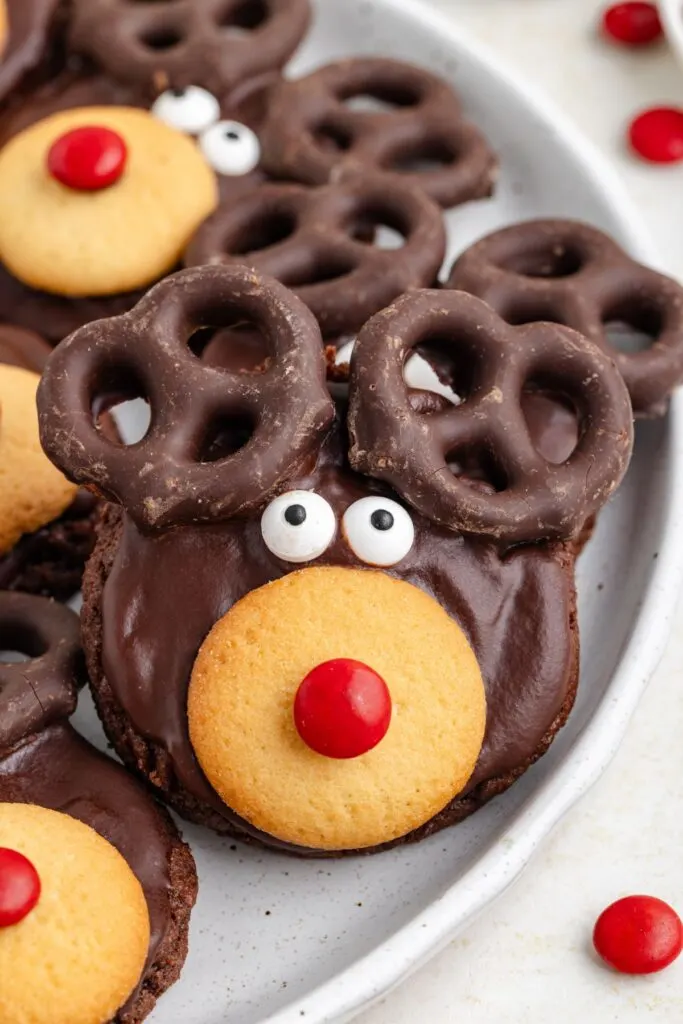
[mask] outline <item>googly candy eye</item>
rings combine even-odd
[[[343,531],[349,545],[356,556],[367,564],[382,567],[391,566],[401,561],[410,551],[414,542],[414,528],[412,520],[405,508],[393,500],[377,496],[368,496],[357,501],[347,508],[342,521]]]
[[[241,176],[249,173],[259,164],[261,153],[259,140],[255,133],[245,125],[234,121],[219,121],[206,129],[201,135],[199,141],[200,148],[207,161],[216,172],[225,176]]]
[[[217,99],[208,91],[198,86],[189,86],[183,89],[172,89],[161,93],[151,108],[151,114],[171,127],[187,134],[197,135],[215,123],[220,116],[220,106]]]
[[[270,551],[277,557],[289,562],[297,563],[310,561],[322,555],[333,539],[336,531],[336,519],[332,508],[324,498],[312,491],[291,491],[276,498],[266,507],[261,520],[261,530],[264,542]]]

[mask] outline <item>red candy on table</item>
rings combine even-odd
[[[632,974],[647,974],[659,971],[670,965],[679,955],[683,946],[683,924],[675,911],[665,902],[650,896],[636,895],[623,898],[610,905],[599,917],[594,928],[593,940],[596,951],[608,964],[621,973]]]
[[[654,3],[637,0],[629,0],[609,6],[603,16],[603,29],[605,33],[617,42],[633,46],[638,46],[650,44],[661,36],[663,31],[657,8]]]
[[[126,164],[127,152],[125,141],[118,133],[106,127],[93,125],[79,127],[65,133],[51,145],[47,158],[47,166],[52,177],[67,187],[79,191],[99,191],[116,183],[122,175]]]
[[[317,753],[336,759],[355,758],[374,748],[385,736],[391,720],[391,698],[385,682],[376,672],[361,662],[350,659],[333,659],[317,666],[309,672],[300,685],[294,701],[294,719],[297,730],[305,743]]]
[[[671,163],[683,160],[683,109],[659,107],[641,113],[631,124],[629,131],[630,143],[635,152],[646,160],[658,163]]]
[[[41,890],[40,878],[33,864],[19,852],[5,848],[0,848],[0,928],[12,926],[23,920],[37,904]]]

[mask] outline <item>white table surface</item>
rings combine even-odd
[[[670,647],[642,702],[619,753],[600,782],[556,830],[521,879],[448,949],[359,1020],[360,1024],[604,1024],[661,1024],[683,1021],[683,957],[664,973],[646,978],[623,978],[601,967],[591,954],[590,937],[596,915],[611,901],[629,893],[646,892],[669,901],[683,912],[683,607],[681,603]],[[663,102],[683,102],[683,74],[665,45],[636,53],[607,45],[596,36],[595,25],[603,4],[595,0],[431,0],[434,6],[448,13],[554,98],[619,168],[659,247],[661,266],[683,278],[683,164],[667,169],[640,163],[629,156],[621,140],[632,112]]]

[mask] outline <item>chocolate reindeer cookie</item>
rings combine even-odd
[[[43,453],[39,442],[35,397],[40,374],[51,351],[50,347],[39,335],[8,325],[0,325],[0,590],[18,590],[66,599],[79,589],[85,563],[93,548],[98,501],[94,495],[75,487],[53,468]]]
[[[267,177],[260,163],[259,131],[270,89],[281,79],[279,69],[304,34],[309,16],[308,0],[233,0],[175,0],[150,7],[125,0],[62,4],[51,14],[35,0],[12,0],[9,12],[16,36],[34,6],[24,62],[33,69],[0,108],[1,194],[15,196],[2,210],[2,220],[9,230],[0,243],[0,319],[43,333],[53,345],[82,324],[129,310],[149,285],[174,268],[193,232],[221,198],[232,201]]]
[[[196,897],[197,880],[192,856],[169,817],[120,766],[97,751],[74,731],[67,720],[75,709],[77,687],[83,680],[78,617],[66,608],[40,597],[0,593],[0,646],[21,652],[26,659],[18,663],[0,662],[0,976],[0,1020],[42,1024],[139,1024],[148,1014],[164,991],[177,979],[186,956],[189,916]]]
[[[599,344],[613,358],[627,385],[636,416],[659,416],[665,412],[671,392],[683,381],[683,287],[673,280],[634,261],[609,237],[588,224],[565,220],[536,220],[502,229],[478,241],[459,257],[453,268],[447,285],[481,297],[512,325],[545,320],[568,325]],[[615,336],[627,342],[638,334],[640,343],[637,349],[614,340]]]
[[[284,81],[273,90],[261,136],[264,166],[273,176],[315,185],[333,181],[347,168],[360,172],[379,169],[399,174],[446,208],[492,194],[497,160],[480,132],[464,117],[459,99],[444,80],[417,66],[385,58],[358,57],[323,66],[301,79]]]
[[[418,838],[458,821],[508,786],[545,751],[572,708],[579,675],[573,541],[585,518],[607,499],[626,469],[632,441],[632,413],[622,378],[600,349],[562,326],[509,328],[477,299],[461,293],[414,291],[372,320],[359,334],[351,361],[348,404],[328,391],[319,327],[306,307],[280,284],[238,265],[185,270],[159,284],[127,315],[81,329],[58,348],[43,379],[39,401],[43,444],[53,461],[76,482],[87,482],[111,500],[84,584],[84,641],[98,709],[115,749],[180,813],[217,830],[303,854],[367,851]],[[91,414],[109,374],[126,381],[152,405],[151,427],[144,439],[128,450],[101,437]],[[521,393],[539,386],[567,397],[576,409],[577,443],[553,465],[538,452],[521,406]],[[251,371],[207,366],[196,355],[196,333],[231,321],[238,314],[257,325],[269,345],[269,358]],[[411,351],[433,347],[449,360],[454,399],[407,385],[400,371]]]

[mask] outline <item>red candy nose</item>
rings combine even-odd
[[[322,663],[311,670],[299,686],[294,703],[294,721],[302,740],[313,750],[328,757],[340,759],[354,758],[374,748],[385,736],[390,724],[392,707],[390,694],[385,682],[376,672],[363,663],[350,659],[335,659]]]
[[[40,897],[41,885],[36,869],[30,861],[19,852],[5,848],[0,848],[0,928],[12,926],[23,920],[36,905]]]
[[[123,138],[116,132],[106,127],[93,125],[76,128],[59,137],[52,145],[47,155],[47,167],[53,178],[71,189],[82,191],[94,191],[107,188],[119,180],[124,170],[127,157],[127,149]]]

